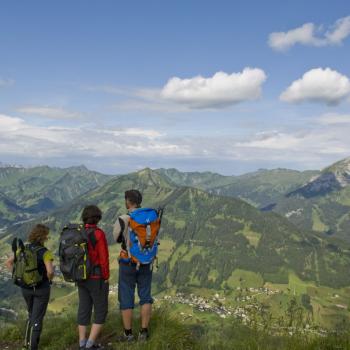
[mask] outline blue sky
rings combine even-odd
[[[346,1],[251,1],[164,1],[35,1],[27,2],[13,1],[2,4],[0,14],[0,161],[27,165],[44,164],[63,166],[85,164],[90,168],[109,173],[121,173],[145,167],[176,167],[182,170],[209,170],[229,174],[237,174],[263,168],[285,167],[299,169],[321,168],[339,159],[350,156],[350,79],[349,51],[350,41],[350,4]]]

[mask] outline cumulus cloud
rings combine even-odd
[[[322,39],[316,38],[315,35],[315,25],[312,23],[306,23],[300,27],[290,30],[286,32],[275,32],[270,34],[268,42],[270,47],[274,49],[283,51],[288,49],[298,43],[300,44],[314,46],[322,46]]]
[[[77,112],[70,111],[60,108],[51,107],[47,106],[23,106],[17,109],[17,111],[21,113],[48,119],[63,119],[72,120],[79,119],[82,117],[81,113]]]
[[[350,82],[348,77],[328,68],[324,69],[320,68],[316,68],[307,72],[299,79],[293,82],[280,96],[280,100],[292,103],[299,103],[305,101],[323,102],[329,105],[335,105],[340,103],[344,99],[350,95]]]
[[[147,111],[163,113],[179,113],[202,109],[214,110],[227,107],[245,101],[258,99],[262,93],[262,86],[267,77],[264,71],[258,68],[251,68],[247,67],[241,72],[229,74],[222,71],[217,72],[211,77],[204,77],[200,75],[186,79],[175,77],[170,78],[166,84],[160,88],[122,88],[115,86],[106,85],[98,86],[85,86],[84,89],[90,91],[96,91],[128,97],[119,101],[113,105],[114,109],[125,111],[135,110],[140,111]]]
[[[330,26],[327,30],[323,30],[321,25],[317,27],[314,23],[307,23],[297,28],[284,32],[274,32],[269,35],[268,43],[271,48],[280,51],[285,51],[297,44],[319,47],[330,45],[340,45],[350,34],[350,16],[348,16],[337,20],[334,25]]]
[[[244,101],[258,99],[261,95],[261,87],[266,79],[266,75],[263,70],[256,68],[245,68],[242,72],[229,74],[222,72],[218,72],[208,79],[201,76],[197,76],[189,79],[181,79],[177,77],[171,78],[163,88],[160,93],[161,98],[179,104],[185,105],[191,108],[197,109],[206,108],[220,108],[235,104]]]

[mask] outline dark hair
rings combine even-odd
[[[31,243],[38,243],[43,244],[47,238],[49,234],[49,228],[46,226],[42,224],[36,224],[32,229],[29,235],[28,240]]]
[[[125,199],[127,200],[131,203],[139,207],[141,205],[142,201],[142,195],[139,190],[134,189],[130,189],[132,190],[127,190],[125,193]]]
[[[87,205],[83,210],[81,217],[84,224],[97,224],[102,218],[102,213],[100,209],[95,205]]]

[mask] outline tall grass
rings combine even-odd
[[[163,350],[167,349],[182,350],[193,349],[224,350],[228,349],[243,350],[343,350],[350,349],[350,332],[345,328],[322,337],[298,332],[292,335],[287,334],[275,335],[271,334],[268,329],[260,329],[243,325],[236,320],[220,320],[214,323],[207,323],[201,322],[190,324],[183,321],[166,305],[154,311],[150,327],[151,333],[149,341],[145,343],[120,344],[116,343],[116,339],[123,329],[119,312],[115,308],[110,312],[101,338],[102,344],[109,344],[108,349],[119,350],[127,349],[134,350]],[[74,314],[68,314],[64,316],[57,316],[48,314],[45,321],[40,350],[75,350],[78,346],[77,341],[76,318]],[[0,348],[11,350],[19,349],[22,344],[22,332],[24,328],[24,321],[14,325],[9,325],[0,329]],[[135,327],[135,333],[136,335],[139,328]],[[134,321],[137,326],[137,314]]]

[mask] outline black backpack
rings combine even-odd
[[[93,271],[93,267],[88,255],[88,242],[90,242],[94,248],[96,244],[95,229],[85,229],[84,225],[74,224],[70,224],[64,227],[60,235],[59,244],[59,249],[60,269],[65,280],[69,282],[77,282],[87,280],[89,276]]]

